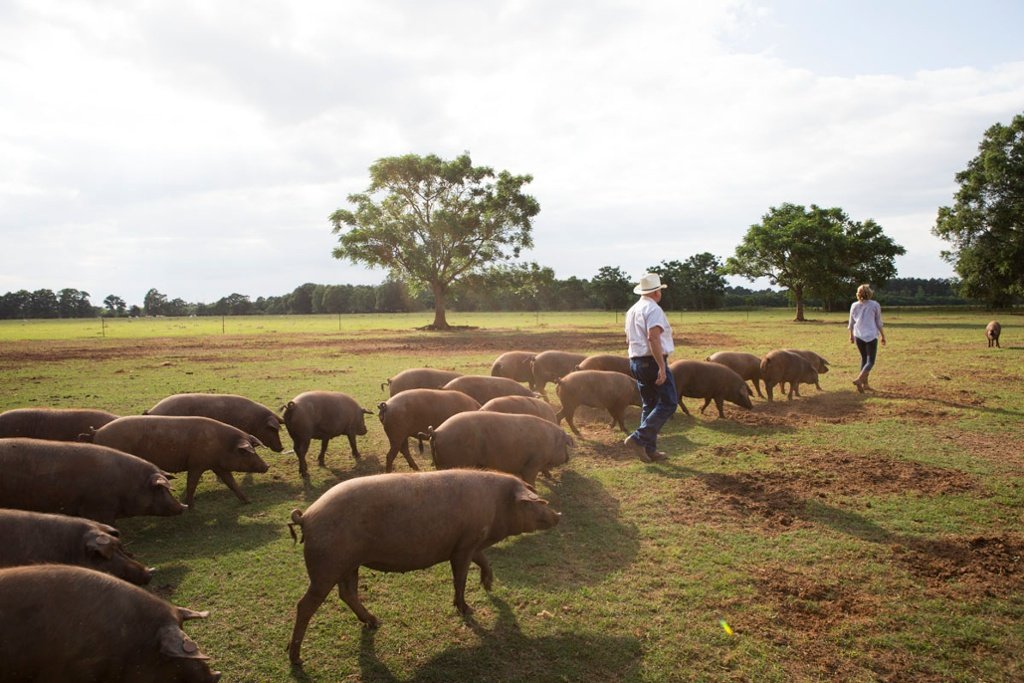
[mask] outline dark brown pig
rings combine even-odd
[[[465,375],[452,380],[441,387],[446,390],[459,391],[473,398],[482,405],[491,399],[501,396],[537,396],[534,392],[514,380],[508,378],[479,375]]]
[[[829,372],[829,361],[820,355],[812,351],[807,350],[789,349],[784,350],[799,355],[809,362],[814,369],[821,375]],[[817,380],[814,384],[819,391],[822,390],[819,382]]]
[[[181,513],[187,508],[173,498],[166,474],[153,464],[135,456],[107,447],[91,444],[15,438],[0,440],[0,507],[65,514],[89,518],[105,524],[112,524],[118,518],[142,515],[172,516]]]
[[[776,349],[765,355],[761,362],[762,376],[766,389],[769,401],[773,401],[773,387],[777,384],[781,387],[783,383],[789,383],[790,387],[787,396],[788,400],[792,399],[794,393],[799,396],[799,383],[818,384],[818,373],[811,364],[801,355],[780,349]]]
[[[283,451],[280,433],[283,420],[268,407],[242,396],[232,394],[184,393],[170,396],[162,400],[143,414],[166,416],[199,416],[211,418],[232,426],[256,437],[264,445],[278,453]]]
[[[608,354],[595,354],[587,357],[577,365],[575,369],[580,370],[599,370],[619,372],[632,378],[632,372],[630,366],[630,362],[627,357]]]
[[[683,401],[683,397],[704,398],[704,403],[699,412],[703,413],[707,406],[714,400],[720,418],[724,417],[723,402],[728,401],[747,409],[752,409],[751,394],[749,388],[743,378],[727,366],[714,362],[691,360],[679,360],[670,364],[669,369],[672,373],[676,389],[679,394],[679,404],[685,414],[690,415]]]
[[[80,434],[89,432],[90,428],[98,428],[119,417],[103,410],[85,409],[34,408],[23,408],[6,411],[0,414],[0,438],[21,437],[62,441],[76,441]]]
[[[0,547],[0,568],[5,567],[54,563],[78,565],[106,573],[138,585],[150,583],[152,571],[137,561],[124,549],[118,530],[111,526],[84,518],[0,508],[0,538],[4,539]]]
[[[342,435],[347,435],[352,455],[356,459],[360,459],[355,437],[365,435],[367,430],[364,416],[373,412],[362,407],[350,396],[344,393],[329,391],[310,391],[298,395],[284,407],[284,423],[292,439],[299,464],[300,474],[304,477],[308,476],[306,454],[313,439],[322,440],[318,461],[319,466],[325,466],[325,455],[330,439]]]
[[[555,350],[549,350],[537,354],[531,365],[533,376],[533,385],[535,390],[543,394],[547,383],[552,382],[574,371],[577,366],[586,359],[586,355]]]
[[[531,391],[534,387],[532,369],[530,364],[536,354],[532,352],[520,351],[512,351],[501,354],[491,366],[491,376],[508,378],[518,382],[527,382]]]
[[[388,401],[378,404],[378,416],[389,439],[389,450],[386,457],[385,472],[391,472],[397,455],[400,450],[410,467],[415,470],[419,469],[409,453],[408,439],[426,431],[430,426],[439,425],[449,417],[460,412],[477,410],[481,407],[478,401],[460,391],[435,389],[417,388],[403,391],[391,397]]]
[[[389,390],[389,396],[394,396],[403,391],[418,388],[424,388],[437,389],[453,379],[460,377],[462,373],[452,371],[429,368],[412,368],[400,372],[385,382]]]
[[[196,487],[203,472],[210,470],[244,503],[250,502],[230,472],[246,472],[265,473],[269,467],[256,453],[255,446],[261,445],[255,438],[235,427],[207,417],[145,415],[141,416],[126,416],[107,424],[92,435],[92,442],[139,456],[168,472],[187,472],[185,503],[193,506]]]
[[[515,414],[534,415],[555,424],[559,424],[556,412],[550,404],[540,399],[524,396],[503,396],[492,399],[481,406],[480,410],[484,411]]]
[[[482,586],[490,591],[494,573],[482,551],[509,536],[551,528],[559,522],[559,516],[521,480],[508,474],[470,470],[445,470],[432,472],[367,476],[348,480],[331,488],[304,512],[292,511],[292,524],[301,527],[309,587],[297,605],[295,624],[288,650],[291,662],[299,664],[301,646],[308,623],[335,585],[345,603],[367,627],[376,628],[380,622],[362,604],[358,595],[360,566],[386,572],[402,572],[423,569],[445,561],[451,563],[455,590],[454,604],[463,616],[473,612],[465,600],[465,586],[471,561],[479,566]]]
[[[988,342],[988,347],[990,348],[994,346],[1001,349],[999,341],[1001,330],[1001,324],[997,321],[993,320],[986,325],[985,335]]]
[[[514,474],[533,486],[538,473],[543,471],[549,477],[551,468],[568,462],[570,449],[575,443],[559,426],[537,416],[478,411],[461,413],[450,417],[438,427],[430,429],[424,436],[430,439],[434,464],[437,469],[470,468],[494,470]]]
[[[636,380],[619,372],[595,370],[580,370],[568,374],[556,381],[556,392],[562,407],[556,416],[559,422],[564,418],[572,431],[576,434],[580,434],[573,420],[577,408],[581,405],[598,408],[606,408],[612,420],[609,426],[618,425],[624,432],[629,433],[624,424],[625,410],[630,405],[640,406],[642,403]]]
[[[754,354],[741,352],[716,352],[707,357],[705,361],[721,364],[736,372],[741,378],[752,383],[758,396],[763,397],[760,385],[760,357]]]
[[[220,673],[210,670],[208,659],[180,627],[185,620],[206,617],[208,613],[177,607],[143,589],[106,574],[75,566],[39,565],[0,569],[0,680],[13,683],[25,681],[76,683],[114,682],[135,683],[155,682],[214,683],[220,679]]]

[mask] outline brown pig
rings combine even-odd
[[[423,437],[430,439],[434,464],[437,469],[470,468],[494,470],[514,474],[533,486],[540,471],[550,476],[550,468],[567,463],[570,449],[575,443],[559,426],[537,416],[478,411],[461,413],[450,417],[438,427],[430,429]]]
[[[181,513],[187,508],[172,497],[168,476],[153,464],[135,456],[110,448],[93,444],[49,441],[33,439],[0,439],[0,507],[65,514],[89,518],[105,524],[112,524],[118,518],[142,515],[172,516]]]
[[[118,530],[111,526],[83,518],[18,510],[0,509],[0,538],[4,539],[0,549],[0,568],[16,566],[54,563],[78,565],[106,573],[138,585],[146,585],[151,579],[152,571],[137,561],[124,549]]]
[[[501,354],[491,366],[491,376],[508,378],[518,382],[527,382],[531,391],[534,387],[532,370],[530,364],[536,354],[532,352],[520,351],[512,351]]]
[[[410,467],[415,470],[419,469],[409,453],[408,439],[426,431],[430,426],[439,425],[449,417],[460,412],[477,410],[481,407],[478,401],[460,391],[423,388],[404,390],[393,396],[387,401],[378,404],[378,416],[389,439],[389,450],[386,457],[385,472],[391,472],[397,455],[400,450]]]
[[[524,396],[503,396],[492,399],[481,406],[480,410],[484,411],[515,414],[534,415],[555,424],[559,424],[556,412],[550,404],[540,399]]]
[[[403,391],[416,388],[424,388],[437,389],[453,379],[460,377],[462,373],[452,371],[429,368],[414,368],[401,371],[381,385],[382,390],[387,384],[389,391],[389,396],[394,396]]]
[[[642,403],[636,380],[621,373],[613,371],[591,370],[580,370],[568,374],[556,381],[556,392],[562,407],[556,416],[559,422],[564,418],[574,434],[580,434],[573,420],[577,408],[581,405],[598,408],[606,408],[612,420],[609,426],[618,425],[624,432],[629,433],[624,424],[625,410],[630,405],[640,406]]]
[[[148,415],[175,416],[199,416],[211,418],[232,426],[256,437],[264,445],[278,453],[284,451],[279,432],[284,421],[268,407],[242,396],[230,394],[192,393],[169,395],[143,414]]]
[[[693,360],[679,360],[670,364],[669,369],[672,373],[676,389],[679,394],[679,404],[685,414],[690,415],[683,401],[683,397],[704,398],[705,401],[699,412],[703,413],[707,406],[714,400],[720,418],[724,418],[723,402],[728,401],[747,409],[752,409],[751,394],[749,388],[744,379],[730,368],[716,362]]]
[[[444,385],[441,389],[459,391],[473,398],[482,405],[491,399],[501,396],[537,396],[534,392],[514,380],[503,377],[499,377],[479,375],[465,375],[454,379]]]
[[[630,366],[630,362],[627,357],[608,354],[595,354],[587,357],[576,366],[575,370],[599,370],[620,372],[632,378],[632,372]]]
[[[1001,332],[1001,324],[997,321],[993,320],[986,325],[985,335],[988,341],[988,347],[990,348],[994,346],[1001,349],[999,339]]]
[[[552,382],[574,371],[577,366],[586,359],[586,355],[555,350],[549,350],[537,354],[531,364],[533,376],[533,385],[536,391],[544,394],[547,382]]]
[[[306,454],[313,439],[322,440],[318,461],[319,466],[325,466],[325,455],[330,439],[342,435],[347,435],[352,455],[356,459],[360,458],[355,437],[365,435],[367,430],[364,416],[373,412],[362,407],[350,396],[341,392],[325,391],[309,391],[294,397],[283,409],[285,426],[292,439],[299,464],[300,475],[308,477]]]
[[[145,415],[122,417],[95,431],[91,438],[94,443],[114,448],[140,457],[169,472],[187,472],[185,503],[193,506],[196,488],[203,472],[210,469],[244,503],[250,502],[232,476],[231,471],[265,473],[269,467],[256,453],[255,446],[261,445],[258,440],[239,429],[211,418],[194,416],[163,416]]]
[[[807,350],[789,349],[785,350],[799,355],[809,362],[814,369],[821,375],[829,372],[829,361],[820,355],[812,351]],[[821,391],[820,383],[818,381],[814,382],[817,389]],[[780,391],[783,389],[780,386]]]
[[[214,683],[220,679],[220,673],[211,670],[203,653],[181,628],[184,620],[204,617],[208,614],[177,607],[143,589],[106,574],[80,567],[60,565],[38,565],[0,570],[0,660],[3,664],[0,680],[13,682],[30,681],[72,683],[120,682],[131,683],[153,682]]]
[[[754,354],[741,352],[716,352],[705,358],[706,361],[721,364],[736,372],[741,378],[752,383],[758,396],[763,397],[760,385],[760,357]]]
[[[799,396],[799,383],[818,384],[818,371],[801,355],[777,348],[765,355],[761,362],[762,376],[766,389],[769,401],[773,401],[773,387],[777,384],[789,383],[790,387],[787,396],[788,400],[792,399],[794,393]]]
[[[560,517],[519,478],[503,473],[468,470],[444,470],[420,473],[373,475],[348,480],[331,488],[304,512],[292,511],[292,524],[301,527],[309,587],[297,605],[295,624],[288,649],[291,662],[300,663],[300,648],[310,619],[336,585],[341,598],[367,627],[378,628],[379,620],[364,607],[358,596],[360,566],[384,572],[407,572],[449,561],[453,572],[456,609],[465,616],[473,612],[465,600],[465,586],[471,561],[479,566],[482,586],[490,591],[494,573],[482,551],[506,537],[555,527]]]
[[[104,410],[86,409],[30,408],[7,410],[0,414],[0,438],[21,437],[62,441],[76,441],[80,434],[89,432],[90,428],[98,428],[119,417]]]

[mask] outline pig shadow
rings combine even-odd
[[[281,521],[270,517],[255,504],[243,505],[228,491],[230,498],[219,505],[209,501],[201,507],[174,517],[138,517],[118,521],[117,527],[127,541],[129,549],[146,563],[160,565],[206,557],[220,557],[228,547],[233,550],[247,550],[261,547],[281,539]],[[242,517],[247,518],[244,524],[239,522]]]

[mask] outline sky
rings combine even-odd
[[[708,251],[724,260],[772,207],[788,203],[842,208],[855,222],[873,218],[908,253],[896,260],[900,277],[951,277],[954,270],[939,254],[948,245],[930,234],[938,207],[954,203],[955,176],[973,158],[987,128],[1024,112],[1024,3],[1014,0],[499,0],[311,0],[300,2],[269,0],[0,0],[0,291],[71,288],[87,291],[96,306],[110,293],[138,305],[151,287],[172,298],[209,303],[235,292],[255,298],[285,294],[302,284],[377,284],[386,273],[332,257],[337,238],[327,217],[369,184],[368,167],[379,158],[413,153],[450,159],[469,151],[474,164],[534,177],[526,189],[542,206],[533,226],[534,247],[519,258],[552,268],[559,279],[593,277],[602,266],[617,266],[636,279],[650,266]],[[731,277],[730,284],[766,285]]]

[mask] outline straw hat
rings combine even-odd
[[[636,294],[649,294],[655,291],[667,288],[667,285],[661,283],[660,276],[656,273],[647,272],[641,277],[639,283],[632,291]]]

